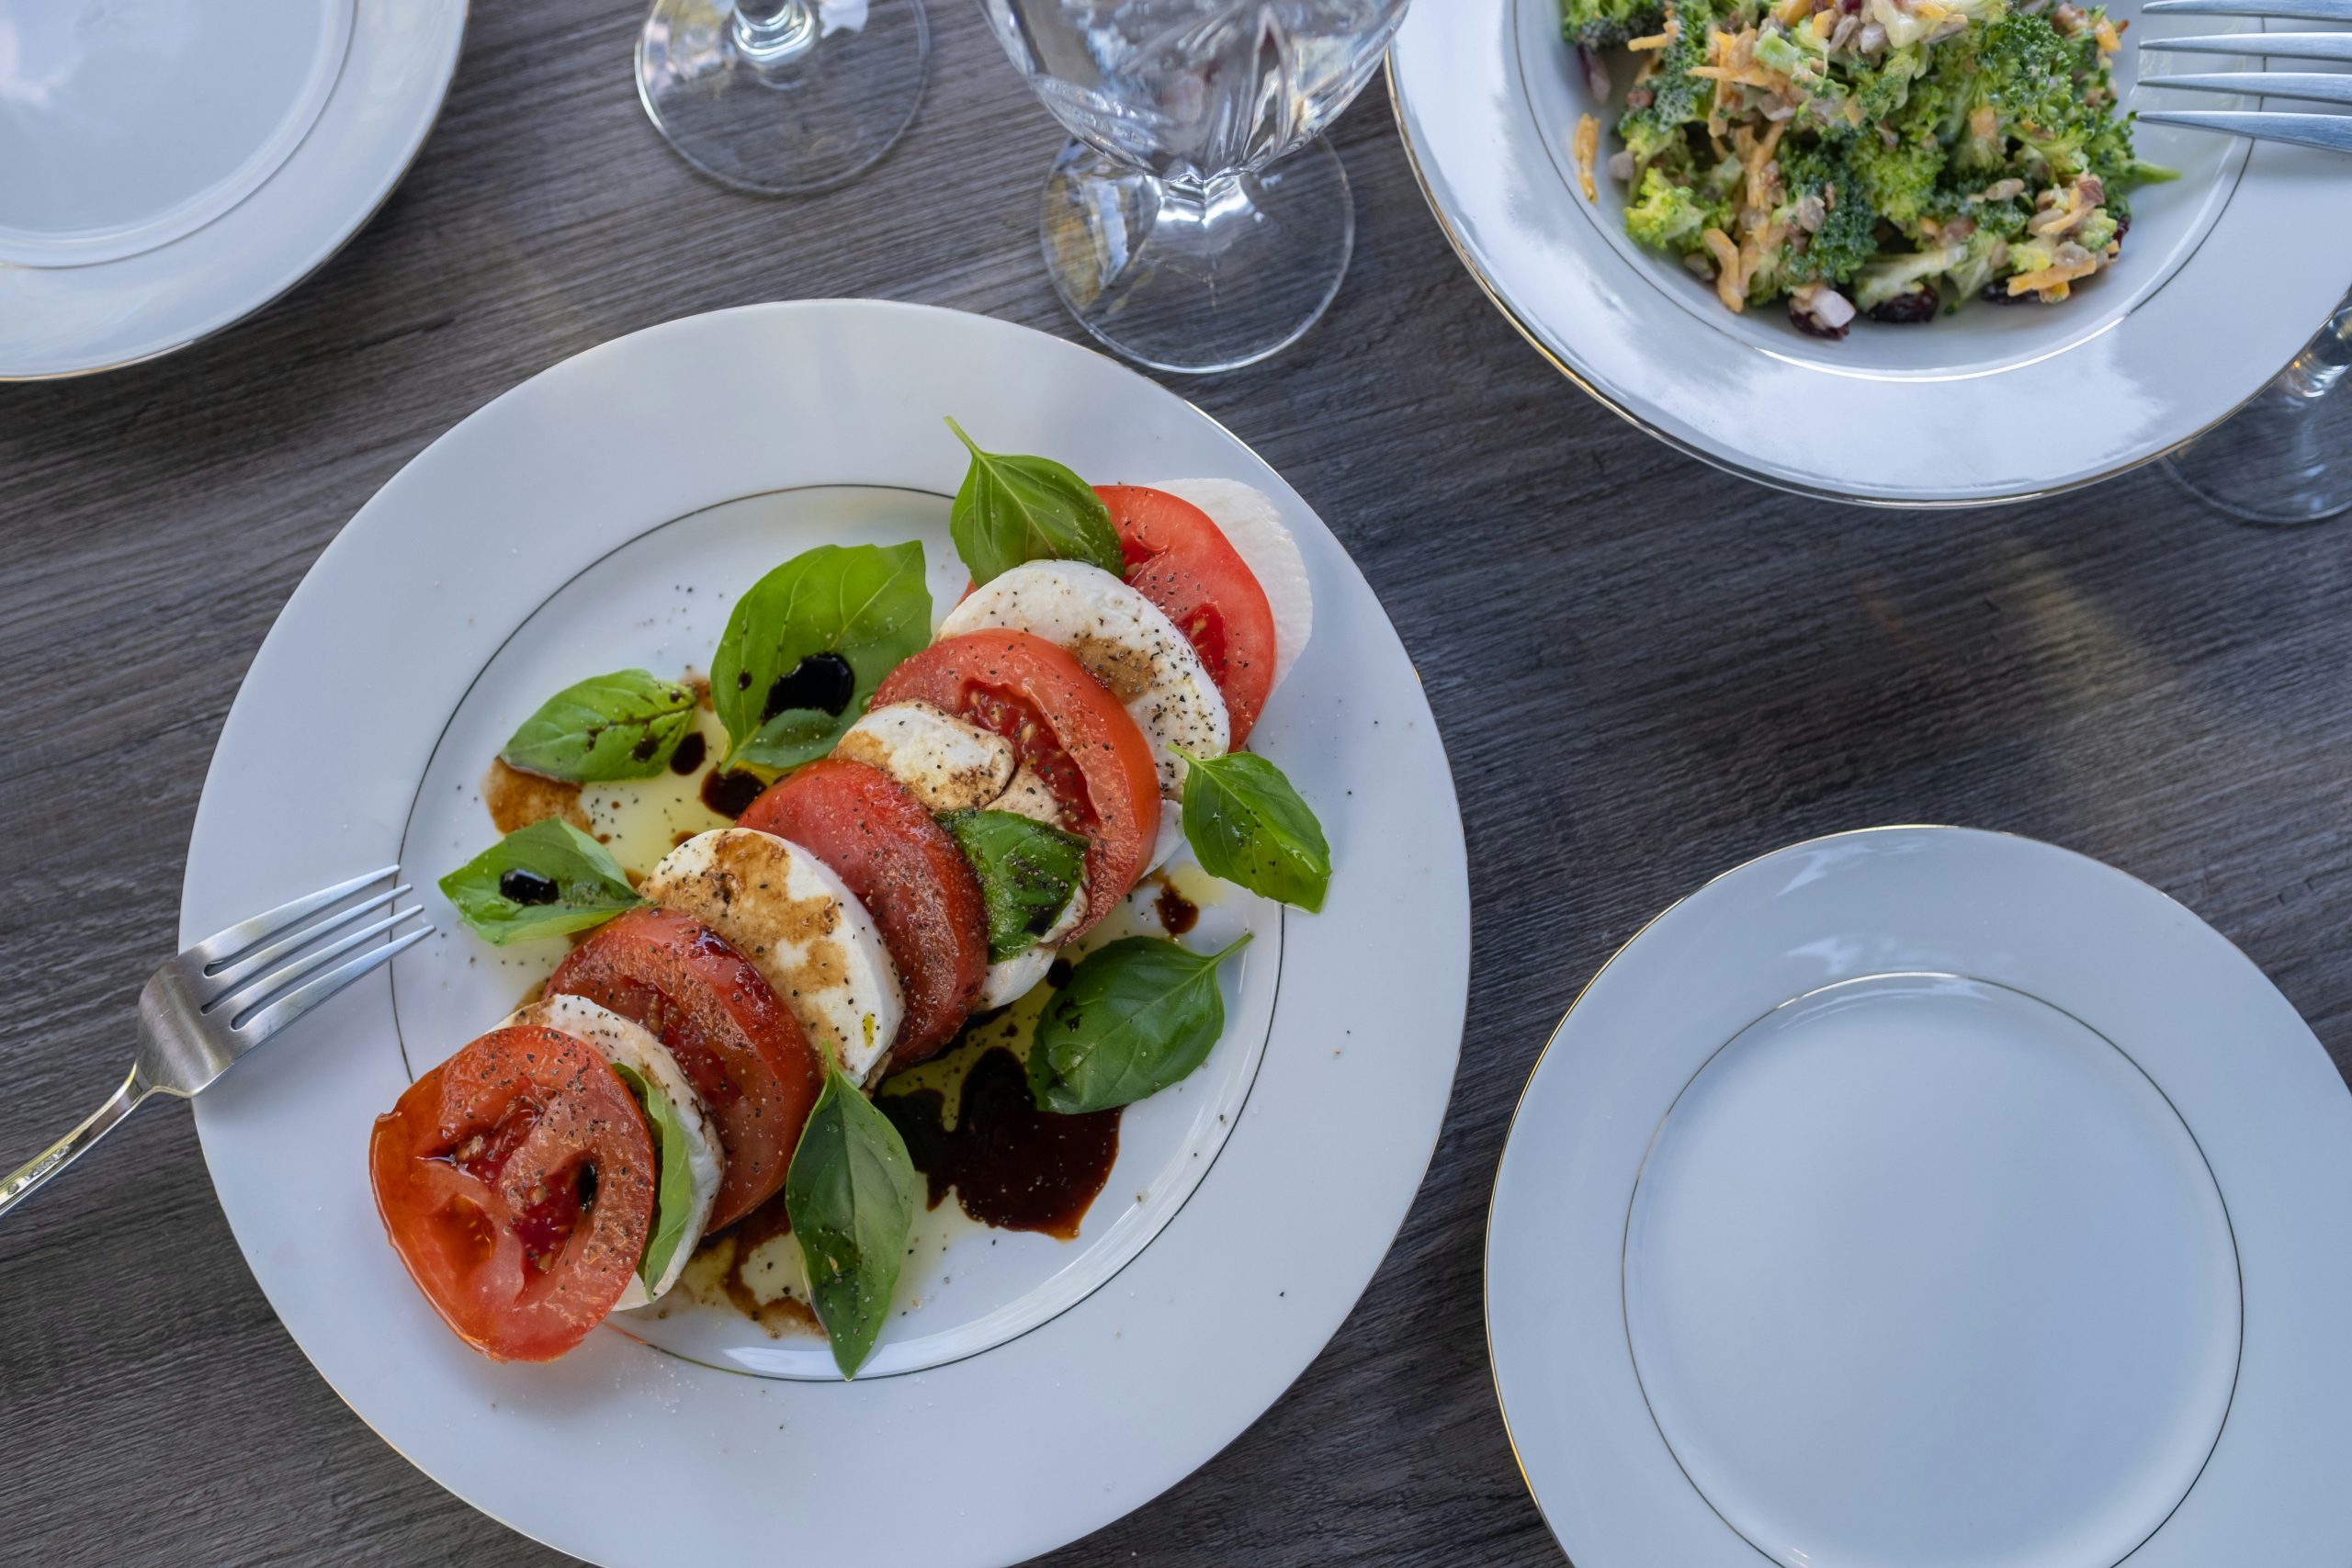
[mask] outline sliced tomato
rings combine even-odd
[[[1029,633],[998,629],[944,639],[901,663],[876,689],[872,705],[922,700],[1012,740],[1022,763],[1033,769],[1055,794],[1072,828],[1089,839],[1086,864],[1087,929],[1110,913],[1148,868],[1159,826],[1160,805],[1156,770],[1148,741],[1114,696],[1064,649]]]
[[[448,1325],[472,1347],[500,1360],[545,1361],[571,1348],[613,1309],[636,1269],[650,1235],[655,1194],[656,1152],[641,1111],[623,1081],[590,1045],[549,1027],[520,1026],[494,1029],[416,1081],[373,1126],[369,1171],[379,1213],[407,1271]]]
[[[641,1024],[660,1038],[718,1122],[727,1164],[707,1230],[733,1223],[780,1188],[804,1125],[822,1085],[821,1061],[790,1011],[752,965],[711,929],[679,912],[640,907],[598,929],[570,953],[547,984],[546,993],[581,996]]]
[[[890,1066],[906,1067],[934,1055],[961,1030],[989,970],[988,912],[980,901],[980,883],[954,839],[894,777],[866,764],[828,756],[767,789],[743,814],[741,825],[790,840],[836,871],[881,929],[908,1007],[890,1053]]]
[[[1277,666],[1274,617],[1262,586],[1215,522],[1204,511],[1177,496],[1143,486],[1102,486],[1095,489],[1107,506],[1120,537],[1128,582],[1166,614],[1193,645],[1227,702],[1231,722],[1231,746],[1239,750],[1270,695]]]

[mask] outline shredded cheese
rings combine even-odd
[[[2072,264],[2057,263],[2042,268],[2012,276],[2007,281],[2007,293],[2013,298],[2030,292],[2038,294],[2046,302],[2059,302],[2069,297],[2071,281],[2088,276],[2098,269],[2097,257],[2086,256],[2083,260]]]
[[[1746,303],[1746,282],[1740,251],[1720,228],[1709,227],[1701,236],[1702,243],[1717,263],[1716,292],[1723,304],[1736,313],[1744,311]]]
[[[1597,202],[1598,191],[1594,170],[1600,138],[1599,121],[1590,113],[1580,116],[1572,134],[1571,150],[1577,164],[1580,187],[1588,202]]]

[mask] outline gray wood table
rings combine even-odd
[[[1558,1563],[1510,1458],[1486,1368],[1479,1280],[1485,1208],[1510,1110],[1546,1034],[1582,981],[1651,914],[1717,870],[1796,838],[1892,820],[1969,823],[2048,838],[2119,864],[2187,901],[2265,967],[2346,1065],[2352,1039],[2352,525],[2270,533],[2225,525],[2151,470],[2037,506],[1939,515],[1851,511],[1747,487],[1644,438],[1547,368],[1472,286],[1424,208],[1376,85],[1337,131],[1358,192],[1359,249],[1342,295],[1311,337],[1270,365],[1181,388],[1283,471],[1353,551],[1418,660],[1453,760],[1468,837],[1476,920],[1468,1028],[1451,1111],[1420,1200],[1361,1306],[1295,1388],[1226,1452],[1155,1503],[1047,1560],[1057,1564]],[[213,340],[160,362],[90,379],[0,388],[0,939],[15,1001],[0,1013],[0,1167],[27,1156],[101,1100],[125,1063],[135,988],[173,946],[184,849],[209,750],[247,662],[296,581],[345,519],[420,448],[484,401],[568,355],[673,316],[775,298],[863,295],[959,307],[1076,336],[1039,267],[1035,190],[1058,138],[962,0],[933,0],[939,39],[933,91],[902,146],[862,183],[820,199],[774,204],[695,177],[644,121],[628,78],[639,0],[504,0],[477,6],[446,114],[403,186],[352,246],[285,299]],[[336,1401],[273,1318],[221,1220],[185,1110],[163,1104],[0,1226],[0,1559],[14,1564],[544,1563],[556,1556],[475,1514],[408,1466]]]

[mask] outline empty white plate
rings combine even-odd
[[[2352,1435],[2352,1356],[2334,1321],[2352,1285],[2352,1098],[2308,1027],[2240,953],[2164,895],[2095,862],[2023,839],[1946,828],[1860,831],[1792,847],[1727,873],[1657,919],[1602,969],[1569,1012],[1530,1080],[1498,1178],[1487,1242],[1487,1315],[1498,1395],[1529,1486],[1577,1568],[2055,1568],[2340,1562],[2352,1540],[2352,1497],[2325,1470]]]
[[[136,362],[191,343],[257,309],[309,274],[366,222],[406,170],[431,125],[456,62],[466,0],[242,0],[231,6],[189,0],[0,0],[0,379],[70,375]]]

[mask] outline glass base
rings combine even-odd
[[[1337,152],[1321,138],[1260,175],[1238,174],[1204,183],[1161,181],[1073,141],[1057,156],[1044,190],[1041,237],[1047,270],[1065,304],[1090,333],[1117,354],[1152,368],[1188,375],[1229,370],[1264,358],[1296,342],[1319,318],[1340,289],[1353,247],[1352,203],[1345,173]]]
[[[894,144],[913,118],[926,85],[931,39],[922,0],[791,0],[772,21],[745,23],[729,0],[656,0],[640,36],[636,62],[639,96],[651,120],[675,151],[699,170],[738,189],[770,195],[810,194],[841,186],[870,168]]]
[[[2226,515],[2244,522],[2271,525],[2292,525],[2320,522],[2352,512],[2352,390],[2340,384],[2352,366],[2352,307],[2346,308],[2288,370],[2226,422],[2165,459],[2165,467],[2183,486]]]

